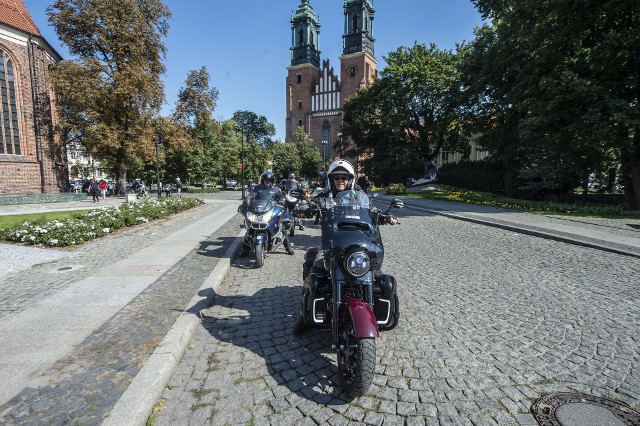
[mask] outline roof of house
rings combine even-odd
[[[40,32],[35,24],[22,0],[0,0],[0,22],[26,32],[30,34],[42,37]]]

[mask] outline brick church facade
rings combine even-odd
[[[66,151],[58,136],[53,131],[56,120],[56,110],[49,75],[49,68],[61,60],[60,56],[41,35],[25,6],[22,0],[0,0],[0,194],[29,194],[59,192],[66,190],[68,175],[66,164]]]
[[[291,141],[296,128],[301,126],[320,150],[324,163],[328,162],[335,158],[336,154],[332,149],[333,144],[341,137],[343,110],[344,102],[352,96],[361,88],[371,83],[377,76],[373,31],[374,9],[372,0],[344,0],[344,11],[343,55],[339,57],[340,67],[337,73],[330,65],[328,60],[320,61],[319,39],[320,23],[312,8],[309,0],[302,0],[291,20],[292,35],[291,60],[286,81],[286,140]]]

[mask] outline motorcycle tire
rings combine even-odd
[[[352,397],[359,397],[365,395],[369,389],[374,378],[376,359],[376,343],[374,339],[356,339],[354,335],[353,326],[348,315],[342,322],[342,329],[340,334],[339,349],[337,355],[338,367],[342,388]]]
[[[265,258],[263,246],[261,245],[256,245],[255,250],[255,255],[256,265],[259,269],[260,268],[264,265],[264,258]]]

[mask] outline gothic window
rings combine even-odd
[[[358,19],[357,15],[354,15],[352,18],[352,32],[355,33],[358,31]]]
[[[302,102],[300,99],[298,102],[298,108],[301,109],[302,109]]]
[[[5,55],[0,49],[0,92],[2,107],[0,114],[0,154],[12,154],[21,155],[20,142],[15,81],[14,68],[12,60]]]
[[[304,38],[304,34],[303,29],[299,29],[298,36],[298,46],[302,46],[304,43],[303,44]]]
[[[321,138],[322,146],[322,154],[323,162],[326,163],[330,158],[331,136],[331,127],[328,121],[323,122]]]
[[[301,74],[297,74],[297,82],[299,85],[302,81],[302,77]]]

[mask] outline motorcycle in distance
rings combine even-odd
[[[282,243],[288,254],[294,254],[293,248],[286,233],[292,225],[291,217],[286,208],[274,200],[270,191],[254,186],[248,194],[247,198],[241,207],[241,212],[244,216],[246,233],[243,242],[255,252],[256,267],[263,267],[266,253],[276,250]]]
[[[293,224],[289,229],[289,236],[294,236],[296,226],[301,231],[305,229],[301,219],[306,217],[307,212],[311,207],[311,201],[306,192],[303,188],[298,188],[285,193],[285,204],[289,213],[293,220]]]
[[[306,328],[330,329],[332,334],[332,348],[337,354],[338,371],[343,389],[353,397],[362,396],[368,391],[373,380],[376,360],[376,349],[375,338],[380,336],[379,330],[390,330],[396,327],[399,320],[399,308],[395,277],[381,273],[384,251],[377,221],[378,214],[369,210],[369,197],[361,191],[342,191],[334,199],[329,198],[322,219],[322,246],[308,248],[303,269],[303,279],[301,317],[294,333],[299,334]],[[393,208],[404,208],[402,200],[394,199],[384,214],[385,215]]]

